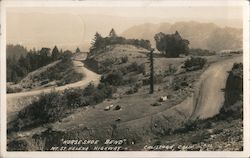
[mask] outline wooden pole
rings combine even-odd
[[[154,49],[152,49],[149,55],[150,67],[150,92],[148,93],[153,94],[154,92],[154,64],[153,53]]]

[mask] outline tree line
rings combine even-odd
[[[37,50],[33,49],[33,50],[22,49],[23,52],[20,56],[18,50],[20,50],[20,46],[21,45],[11,45],[11,50],[15,52],[17,54],[7,57],[7,82],[12,82],[16,83],[26,76],[29,73],[41,67],[49,64],[55,61],[60,59],[65,60],[70,59],[72,52],[68,50],[64,51],[61,50],[59,51],[56,45],[51,52],[51,48],[42,48],[41,50]],[[11,54],[9,49],[7,49],[7,54]],[[80,52],[79,48],[76,50]],[[21,47],[21,48],[25,48],[23,47]]]
[[[94,36],[94,38],[91,44],[90,51],[90,53],[95,52],[102,49],[105,49],[106,46],[116,44],[129,44],[142,47],[143,48],[147,49],[151,49],[151,45],[149,40],[139,39],[141,40],[135,39],[127,39],[121,36],[118,36],[115,31],[116,30],[112,29],[111,30],[108,37],[102,37],[102,35],[97,32],[96,33]]]
[[[156,42],[156,48],[163,54],[167,57],[179,57],[181,54],[188,55],[189,51],[189,41],[185,39],[182,38],[180,34],[179,34],[177,30],[174,34],[165,34],[161,32],[156,34],[154,37],[154,38]]]
[[[186,39],[182,38],[178,31],[174,32],[176,33],[170,34],[165,34],[161,32],[156,34],[154,38],[156,42],[156,47],[164,56],[169,57],[179,57],[181,54],[188,55],[189,51],[189,41]],[[141,40],[135,39],[127,39],[123,37],[117,35],[114,29],[112,28],[109,34],[110,35],[106,37],[102,37],[98,32],[94,35],[94,38],[91,44],[90,51],[90,53],[95,52],[99,50],[104,49],[109,45],[116,44],[129,44],[137,46],[139,46],[146,49],[151,50],[151,45],[149,40],[139,39]]]

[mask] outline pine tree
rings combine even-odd
[[[117,35],[114,29],[112,28],[109,34],[109,37],[113,38],[117,37]]]
[[[78,46],[75,52],[76,53],[80,53],[80,50]]]
[[[60,54],[58,49],[57,46],[55,46],[52,51],[52,60],[56,60],[59,59]]]
[[[103,43],[103,39],[101,35],[101,33],[100,35],[97,31],[96,33],[93,40],[91,44],[92,45],[90,49],[90,52],[94,52],[93,51],[98,49],[102,47]]]

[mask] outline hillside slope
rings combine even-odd
[[[62,86],[54,87],[49,87],[37,90],[31,90],[33,91],[15,93],[7,94],[7,108],[8,122],[12,119],[11,117],[33,101],[39,98],[36,97],[44,93],[49,93],[54,90],[55,91],[62,91],[69,88],[73,88],[82,87],[82,88],[86,86],[91,82],[98,84],[99,80],[100,80],[100,76],[91,71],[84,67],[84,64],[80,61],[74,61],[75,69],[76,67],[78,73],[82,73],[84,76],[80,81],[68,84]]]
[[[112,66],[115,65],[119,67],[123,66],[125,66],[121,64],[125,64],[128,60],[130,63],[134,61],[138,61],[137,59],[139,58],[143,60],[146,59],[147,54],[149,51],[143,48],[134,46],[132,45],[126,45],[114,44],[116,45],[111,45],[107,46],[106,50],[101,50],[93,54],[88,54],[86,61],[85,60],[86,65],[93,69],[96,72],[101,73],[106,72],[112,69]]]
[[[16,84],[12,85],[8,85],[8,92],[10,93],[24,91],[28,91],[37,89],[41,89],[47,87],[52,87],[61,86],[70,83],[76,82],[80,80],[85,76],[82,72],[78,72],[77,67],[71,59],[66,59],[68,60],[59,60],[47,65],[40,68],[32,72],[31,72],[19,82]]]
[[[213,135],[218,134],[216,118],[210,122],[208,117],[212,117],[217,114],[221,107],[223,93],[220,88],[225,88],[225,83],[227,72],[235,62],[242,60],[241,54],[231,54],[227,56],[214,55],[212,56],[203,56],[207,59],[207,64],[199,69],[190,71],[183,68],[182,71],[177,71],[189,57],[175,58],[166,58],[155,54],[154,94],[149,94],[149,64],[147,55],[148,51],[144,49],[130,45],[108,45],[105,50],[88,54],[86,61],[87,66],[95,68],[95,71],[103,75],[98,75],[86,69],[80,61],[74,61],[79,69],[86,72],[86,79],[78,82],[60,87],[54,89],[62,92],[62,97],[45,97],[45,101],[49,98],[49,104],[44,103],[43,99],[29,106],[18,103],[18,101],[28,101],[27,97],[37,97],[41,92],[49,93],[52,89],[40,90],[7,95],[9,131],[12,131],[8,145],[8,150],[16,150],[15,145],[16,140],[28,144],[21,150],[51,150],[51,146],[63,146],[61,139],[74,139],[82,140],[86,138],[104,141],[107,139],[126,139],[126,143],[123,144],[122,150],[148,150],[143,147],[147,144],[155,144],[159,142],[164,144],[177,146],[169,150],[186,150],[187,146],[195,151],[198,145],[200,150],[221,150],[221,148],[217,149],[218,143],[223,143],[223,149],[227,149],[228,144],[232,142],[231,140],[220,140],[221,136],[227,131],[222,130],[223,128],[235,125],[235,121],[230,124],[221,120],[219,130],[220,137],[214,142]],[[101,101],[90,104],[76,103],[83,106],[75,106],[71,103],[77,101],[85,101],[84,90],[90,91],[91,89],[87,88],[82,91],[75,89],[69,90],[75,95],[66,95],[63,90],[79,87],[83,88],[91,81],[98,83],[97,87],[89,97],[96,100],[103,98]],[[36,121],[43,120],[44,115],[40,116],[41,110],[37,111],[37,107],[47,107],[45,112],[57,109],[50,117],[54,121],[49,121],[39,122],[33,126]],[[197,123],[195,119],[190,119],[193,113],[197,117],[204,118],[205,125]],[[216,148],[208,148],[199,144],[204,144],[203,140],[210,144],[216,144]],[[231,150],[240,150],[241,146],[241,141],[239,137],[237,147],[233,144]],[[63,103],[59,102],[64,98],[68,98],[68,96],[72,99]],[[101,89],[108,85],[111,91]],[[13,118],[16,113],[21,117],[18,119]],[[110,97],[101,97],[108,92]],[[213,102],[212,111],[208,110]],[[61,117],[55,117],[56,114],[62,114]],[[242,134],[239,129],[236,134]],[[89,150],[94,150],[91,144]],[[79,60],[83,58],[85,56],[79,56]],[[205,120],[209,121],[208,126]],[[39,145],[33,143],[37,141]],[[162,101],[163,96],[166,100]],[[170,138],[174,138],[173,140],[169,141]],[[223,74],[221,78],[219,74]],[[179,138],[183,138],[184,142]],[[206,126],[205,131],[203,126]],[[180,144],[181,149],[178,149]],[[195,133],[196,128],[198,132]]]

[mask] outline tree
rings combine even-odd
[[[63,52],[62,58],[63,62],[70,60],[72,56],[72,52],[69,50],[67,50]]]
[[[166,55],[166,57],[179,57],[180,54],[184,54],[186,55],[189,53],[189,49],[188,44],[189,46],[189,41],[187,40],[182,38],[178,32],[177,30],[174,34],[165,34],[161,32],[157,34],[154,36],[156,43],[156,45],[157,49]]]
[[[52,60],[56,60],[59,59],[60,55],[59,51],[57,47],[58,46],[55,46],[52,51]]]
[[[94,52],[93,51],[98,49],[102,47],[104,45],[103,41],[104,43],[103,38],[104,37],[100,36],[102,35],[97,32],[96,33],[93,40],[91,44],[90,52]]]
[[[154,49],[152,49],[149,55],[150,67],[150,82],[149,80],[150,84],[150,92],[148,93],[153,94],[154,92],[154,64],[153,53]]]
[[[80,53],[81,52],[78,46],[75,52],[76,53]]]
[[[117,36],[117,35],[114,29],[112,28],[109,34],[109,37],[114,38],[118,37]]]
[[[18,61],[18,64],[22,66],[24,69],[23,68],[24,74],[27,74],[31,69],[30,62],[28,58],[23,56],[24,55],[21,55]]]

